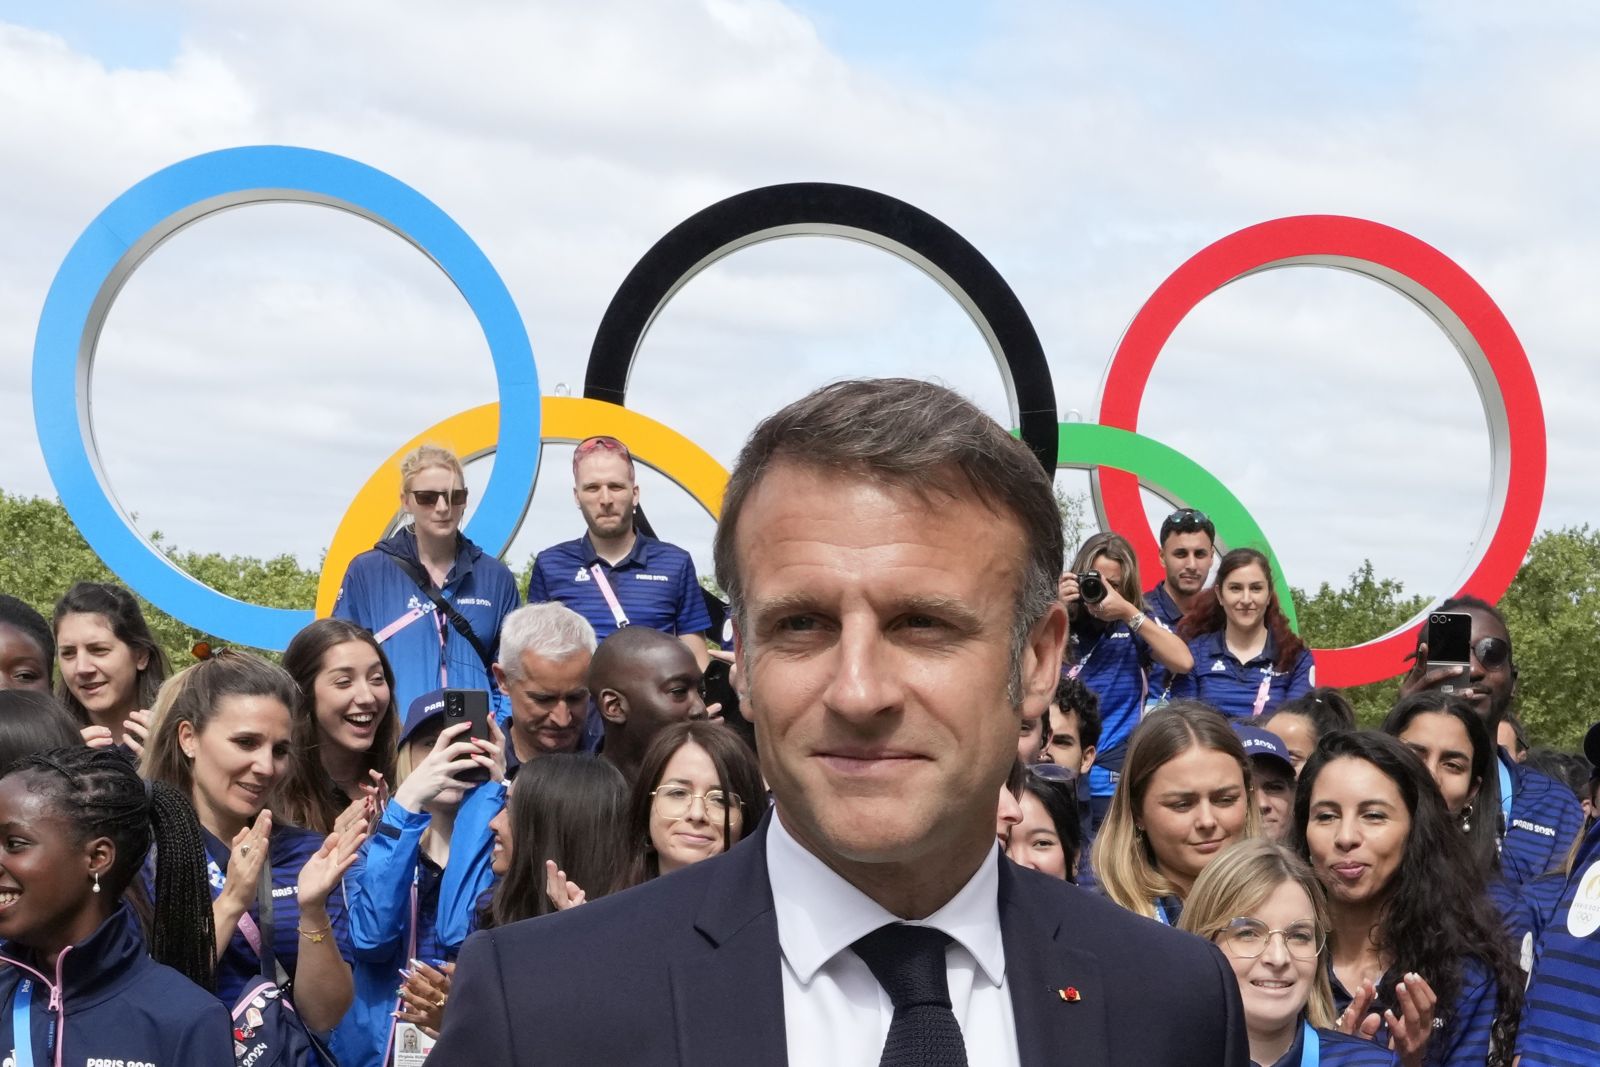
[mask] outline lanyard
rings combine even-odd
[[[33,1067],[34,1063],[31,1036],[31,1001],[32,981],[24,978],[19,984],[13,998],[13,1040],[15,1051],[15,1067]]]
[[[1158,898],[1154,903],[1157,920],[1163,924],[1169,926],[1173,926],[1174,924],[1166,906],[1165,898]]]
[[[597,563],[588,568],[608,605],[618,629],[628,627],[630,623],[600,564]]]
[[[1319,1067],[1320,1059],[1320,1040],[1318,1034],[1309,1022],[1304,1022],[1303,1027],[1303,1044],[1299,1067]]]
[[[1502,825],[1502,832],[1509,829],[1510,825],[1513,794],[1513,785],[1510,772],[1497,755],[1495,761],[1497,766],[1500,790],[1501,794],[1500,803],[1503,820]]]

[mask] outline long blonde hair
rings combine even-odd
[[[1305,1010],[1312,1026],[1327,1029],[1335,1024],[1335,1013],[1327,965],[1330,916],[1324,889],[1306,862],[1288,848],[1262,837],[1234,843],[1214,859],[1196,879],[1177,926],[1213,941],[1232,919],[1250,915],[1280,886],[1290,882],[1300,887],[1311,902],[1315,927],[1323,941]]]
[[[1151,779],[1162,766],[1195,746],[1228,754],[1239,764],[1244,792],[1240,801],[1246,805],[1245,838],[1260,834],[1260,816],[1251,796],[1251,768],[1241,742],[1222,715],[1207,704],[1181,699],[1151,713],[1135,730],[1129,742],[1125,764],[1109,810],[1091,851],[1094,872],[1107,898],[1128,910],[1154,919],[1156,899],[1180,893],[1177,886],[1160,871],[1147,839],[1138,831],[1136,818],[1142,808]]]

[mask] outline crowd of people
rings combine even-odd
[[[527,587],[460,531],[469,493],[457,457],[425,445],[403,460],[401,504],[411,521],[349,565],[333,616],[307,625],[277,662],[242,650],[205,648],[175,673],[128,590],[86,581],[65,590],[50,617],[0,594],[0,983],[0,1047],[17,1063],[229,1064],[744,1063],[1111,1063],[1573,1065],[1600,1058],[1600,831],[1594,828],[1600,727],[1583,758],[1539,758],[1516,719],[1513,638],[1494,605],[1467,596],[1439,606],[1472,617],[1467,676],[1431,665],[1425,626],[1398,701],[1377,729],[1362,729],[1340,691],[1316,686],[1311,656],[1277,603],[1271,560],[1248,546],[1217,554],[1215,527],[1199,510],[1175,510],[1158,531],[1164,575],[1148,588],[1124,537],[1096,533],[1063,568],[1059,515],[1032,455],[958,397],[923,383],[861,381],[824,388],[761,424],[732,475],[715,550],[733,621],[701,587],[689,554],[641,528],[633,456],[610,436],[580,442],[571,466],[585,533],[537,554]],[[451,718],[461,691],[486,694],[485,720]]]

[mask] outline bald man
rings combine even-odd
[[[678,721],[708,717],[701,693],[702,672],[693,653],[677,638],[651,628],[630,626],[614,632],[600,644],[589,669],[589,686],[604,721],[604,756],[613,762],[630,782],[636,777],[646,750],[659,729]]]

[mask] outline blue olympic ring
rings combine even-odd
[[[502,279],[472,239],[448,215],[416,190],[373,167],[330,153],[285,146],[249,146],[208,153],[172,165],[135,184],[104,209],[77,239],[51,284],[40,319],[33,361],[33,403],[41,450],[63,504],[92,547],[119,578],[161,609],[194,627],[230,641],[280,649],[314,617],[311,611],[273,608],[241,602],[209,588],[175,566],[135,528],[112,491],[95,447],[88,389],[96,346],[107,314],[126,279],[167,237],[204,217],[232,207],[261,202],[313,203],[349,211],[386,227],[435,261],[460,292],[482,328],[493,360],[501,414],[494,470],[466,532],[494,555],[504,551],[524,517],[538,472],[540,429],[540,394],[536,365],[523,321]]]

